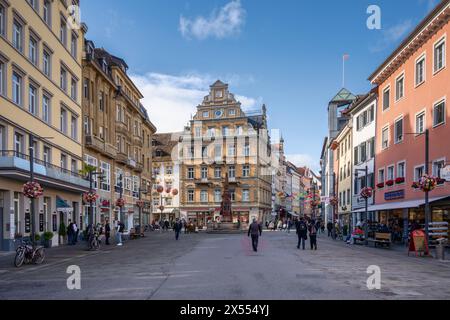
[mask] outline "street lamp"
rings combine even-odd
[[[147,188],[141,189],[143,188],[139,188],[138,193],[139,191],[139,206],[138,204],[139,210],[139,233],[141,233],[142,219],[142,210],[143,206],[142,201],[142,194],[148,194],[148,185],[147,183]]]
[[[93,180],[95,176],[99,176],[100,180],[100,182],[102,182],[104,178],[103,172],[91,171],[89,171],[88,174],[89,184],[90,182],[89,193],[92,194],[93,192]],[[89,201],[89,211],[88,222],[89,226],[93,225],[94,221],[93,216],[93,201]]]
[[[365,242],[366,246],[368,243],[368,202],[368,197],[364,197],[365,199],[365,222],[364,226]],[[368,166],[366,166],[365,169],[355,169],[355,178],[358,179],[358,173],[360,172],[364,172],[365,174],[365,187],[368,188]]]

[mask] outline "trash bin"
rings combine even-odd
[[[441,260],[445,260],[445,241],[440,239],[439,241],[438,239],[438,245],[436,247],[436,259]]]

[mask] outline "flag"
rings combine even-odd
[[[345,61],[349,59],[350,55],[348,54],[344,54],[343,57],[344,62]]]

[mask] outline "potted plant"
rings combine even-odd
[[[380,182],[382,183],[378,183],[377,186],[379,189],[385,188],[383,187],[385,186],[384,182]]]
[[[40,242],[41,238],[40,234],[36,233],[34,236],[34,242]]]
[[[63,223],[65,222],[61,222],[59,228],[58,234],[60,238],[60,244],[64,244],[64,240],[67,234],[67,228],[65,224]]]
[[[388,180],[387,182],[386,180],[386,185],[389,186],[393,186],[394,184],[394,180]]]
[[[43,243],[45,248],[51,248],[52,246],[52,240],[54,235],[53,232],[47,231],[48,232],[44,232],[43,237]]]
[[[405,182],[405,178],[403,177],[398,177],[397,179],[396,177],[395,183],[397,184],[401,184]]]

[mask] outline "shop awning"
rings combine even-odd
[[[73,208],[67,204],[65,200],[58,196],[56,196],[56,211],[60,212],[69,213],[73,212]]]
[[[398,209],[413,208],[417,208],[425,204],[425,199],[421,199],[419,200],[415,200],[399,202],[386,203],[377,205],[369,206],[368,209],[369,212],[374,211],[393,210]],[[445,196],[441,197],[437,197],[428,199],[430,203],[438,201],[443,199],[448,198],[448,196]],[[356,213],[365,212],[365,208],[364,208],[352,211]]]

